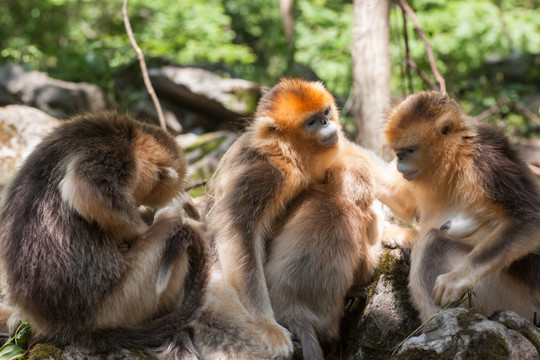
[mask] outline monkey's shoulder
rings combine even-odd
[[[500,130],[487,125],[479,125],[478,130],[478,137],[476,150],[473,156],[473,160],[480,182],[491,200],[499,205],[508,212],[515,215],[519,213],[536,212],[540,211],[540,196],[529,168],[521,158],[519,153]]]

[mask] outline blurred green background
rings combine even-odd
[[[292,73],[295,62],[311,68],[337,97],[343,106],[352,95],[351,48],[353,19],[352,1],[328,0],[296,0],[294,4],[295,26],[295,49],[289,46],[285,37],[277,0],[192,0],[186,1],[148,0],[131,0],[129,4],[130,20],[138,42],[146,56],[163,56],[181,64],[221,63],[230,74],[270,86],[281,76]],[[484,0],[412,0],[408,3],[413,7],[434,51],[438,67],[446,81],[448,91],[458,96],[472,115],[478,114],[495,104],[499,98],[531,104],[540,97],[540,1]],[[48,72],[50,76],[71,81],[85,81],[95,83],[108,90],[113,89],[114,72],[133,61],[135,56],[125,32],[121,12],[122,0],[3,0],[0,4],[0,63],[15,62],[37,70]],[[394,4],[390,11],[392,70],[392,96],[398,98],[411,90],[406,76],[401,9]],[[503,103],[496,115],[488,118],[507,126],[518,136],[540,136],[540,126],[514,107]],[[408,20],[411,55],[421,69],[431,75],[424,45]],[[412,88],[415,92],[428,88],[414,72]],[[533,113],[538,114],[538,109],[531,105]]]

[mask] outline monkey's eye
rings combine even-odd
[[[318,117],[317,114],[315,114],[309,117],[309,118],[305,120],[304,125],[306,127],[313,127],[316,123],[318,121]]]
[[[331,116],[331,109],[332,108],[328,107],[324,110],[324,115],[327,119],[328,118]]]

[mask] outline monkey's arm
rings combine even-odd
[[[439,276],[435,283],[433,292],[435,303],[442,306],[460,298],[468,289],[472,289],[474,285],[493,272],[505,269],[516,260],[537,249],[540,245],[538,238],[539,225],[516,220],[508,219],[497,226],[489,236],[474,246],[472,250],[463,260],[460,265],[450,272]]]
[[[354,154],[357,162],[359,161],[367,165],[373,177],[376,198],[386,205],[395,213],[404,220],[411,223],[417,215],[417,205],[413,193],[411,184],[398,172],[394,162],[388,163],[370,151],[353,144],[347,148],[347,155]]]
[[[144,232],[148,227],[141,218],[133,196],[127,189],[122,187],[120,181],[104,178],[101,182],[88,176],[86,171],[80,170],[82,159],[74,158],[68,163],[65,175],[58,186],[63,200],[71,206],[76,212],[89,221],[94,221],[123,240],[132,240]],[[105,170],[96,166],[95,171],[98,175]],[[88,165],[83,163],[83,167]]]
[[[244,307],[257,318],[261,333],[265,334],[264,338],[268,341],[268,346],[277,354],[285,354],[289,357],[292,350],[292,344],[289,333],[275,321],[266,283],[263,264],[265,260],[266,242],[266,235],[270,231],[279,210],[279,206],[289,200],[282,189],[291,185],[286,183],[284,175],[275,167],[262,161],[257,161],[244,168],[232,186],[216,204],[209,215],[209,230],[214,235],[215,245],[219,261],[224,278],[236,291]]]
[[[412,187],[410,183],[404,179],[393,164],[380,164],[377,166],[373,166],[373,175],[375,179],[375,189],[376,197],[400,217],[407,222],[412,222],[417,214],[417,205],[412,191]]]

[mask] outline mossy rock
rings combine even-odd
[[[402,255],[401,251],[385,249],[373,282],[369,289],[365,300],[356,299],[344,320],[343,336],[345,341],[345,354],[344,359],[388,359],[398,345],[420,326],[418,314],[411,304],[409,298],[407,285],[408,281],[409,265]]]

